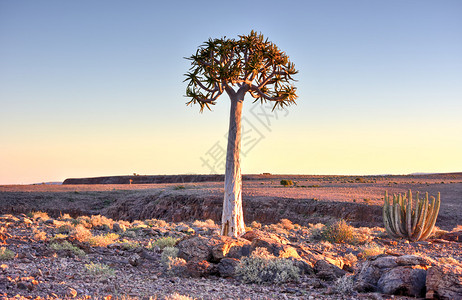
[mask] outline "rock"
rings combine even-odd
[[[458,231],[454,232],[450,232],[445,234],[440,237],[441,239],[449,241],[462,242],[462,231]]]
[[[462,268],[458,266],[445,264],[445,265],[434,266],[427,270],[426,285],[426,290],[427,288],[426,298],[433,299],[462,299]]]
[[[312,274],[314,273],[314,269],[312,264],[302,259],[299,259],[289,258],[292,262],[293,260],[294,265],[299,268],[302,274]]]
[[[204,260],[200,261],[195,260],[191,260],[187,262],[186,269],[188,274],[192,277],[197,277],[195,278],[201,277],[205,277],[213,273],[215,273],[214,272],[216,268],[211,264],[207,261]]]
[[[384,273],[378,281],[377,286],[379,291],[385,294],[404,295],[416,297],[423,297],[425,294],[426,270],[419,268],[415,268],[408,266],[399,266],[394,268],[389,271]]]
[[[212,247],[212,255],[214,261],[219,261],[225,257],[232,258],[236,258],[238,259],[244,256],[248,256],[250,254],[250,250],[251,242],[245,239],[239,238],[234,238],[225,236],[221,236],[219,241],[216,245]]]
[[[325,260],[318,260],[314,266],[314,271],[317,276],[322,279],[325,280],[331,281],[341,277],[345,275],[347,272],[334,265],[330,263]]]
[[[401,266],[405,266],[418,265],[423,266],[430,265],[431,263],[429,259],[422,257],[414,255],[404,255],[396,258],[396,263]]]
[[[233,258],[224,258],[217,264],[218,271],[221,277],[234,277],[235,275],[236,269],[239,264],[240,260]]]
[[[193,260],[200,261],[209,261],[213,258],[212,251],[213,247],[219,244],[221,241],[218,237],[214,237],[208,238],[200,236],[193,236],[195,237],[188,238],[181,241],[176,246],[179,250],[178,257],[185,259],[187,261]]]
[[[354,289],[360,292],[379,292],[389,294],[418,297],[424,296],[425,286],[426,270],[431,262],[428,259],[414,255],[392,256],[388,256],[384,254],[373,257],[362,263],[354,277]]]
[[[254,239],[258,238],[262,238],[272,240],[273,243],[288,244],[289,242],[288,240],[273,233],[261,231],[257,229],[254,229],[254,230],[246,232],[241,238],[246,239],[252,242]]]
[[[117,232],[121,233],[126,231],[126,226],[117,222],[116,221],[113,225],[113,231],[115,232]]]
[[[291,246],[284,243],[283,244],[284,240],[278,238],[264,237],[252,237],[252,242],[250,247],[250,251],[253,252],[257,248],[266,248],[270,254],[272,254],[278,257],[285,258],[289,258],[291,257],[297,259],[301,259],[300,256],[295,248]]]
[[[139,265],[140,265],[141,261],[141,259],[140,255],[139,255],[135,253],[135,254],[130,255],[130,258],[129,256],[128,261],[130,264],[131,265],[135,267]]]
[[[191,235],[195,233],[195,230],[189,227],[184,225],[181,225],[177,227],[176,230],[180,232],[185,232],[183,233],[189,234]]]

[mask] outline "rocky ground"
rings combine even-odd
[[[392,299],[409,299],[398,294],[413,293],[401,289],[396,297],[368,290],[364,278],[365,263],[370,268],[391,267],[410,269],[429,269],[433,266],[449,267],[453,272],[462,270],[462,248],[458,240],[462,231],[436,231],[434,237],[428,241],[411,243],[403,240],[391,240],[381,228],[355,228],[345,225],[346,233],[337,242],[325,235],[327,227],[322,224],[303,226],[284,220],[276,224],[264,225],[254,222],[248,228],[248,233],[241,239],[229,239],[218,236],[218,226],[211,220],[188,223],[168,223],[161,220],[152,219],[131,222],[123,221],[116,222],[102,216],[82,216],[75,218],[65,215],[58,218],[51,218],[44,212],[13,215],[7,214],[0,216],[0,296],[6,299],[38,298],[115,299]],[[290,259],[297,268],[297,275],[277,282],[269,278],[262,278],[263,282],[255,283],[244,273],[236,272],[237,264],[249,255],[253,258]],[[457,293],[462,293],[462,272],[455,279]],[[390,265],[390,259],[405,261]],[[165,253],[174,249],[174,253],[166,257]],[[264,254],[259,256],[254,254],[263,250]]]
[[[223,182],[158,183],[154,184],[32,185],[0,186],[0,298],[150,299],[404,299],[419,297],[450,299],[462,299],[462,213],[462,173],[401,176],[295,176],[265,175],[251,176],[244,182],[243,196],[244,212],[248,233],[239,240],[219,237],[216,222],[220,219],[223,189]],[[441,207],[434,234],[428,241],[412,242],[390,239],[384,231],[381,210],[383,192],[402,193],[409,189],[434,195],[441,191]],[[331,224],[341,224],[345,232],[329,235]],[[291,179],[295,185],[285,187],[280,184],[281,179]],[[269,271],[265,267],[269,262],[274,262]],[[352,227],[338,220],[346,220]]]

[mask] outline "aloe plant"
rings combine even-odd
[[[430,236],[436,222],[440,206],[440,194],[439,192],[437,198],[431,197],[429,201],[428,191],[423,199],[419,198],[419,192],[416,193],[415,203],[414,204],[412,192],[410,189],[407,194],[394,194],[393,198],[389,197],[387,190],[385,193],[383,211],[383,216],[385,228],[389,235],[394,238],[405,238],[411,241],[415,241],[424,240]]]

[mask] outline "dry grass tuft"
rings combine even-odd
[[[119,237],[119,235],[114,233],[107,233],[109,234],[95,236],[91,237],[88,239],[88,243],[92,246],[97,247],[106,247],[110,244],[114,243]]]
[[[47,236],[46,232],[34,228],[33,230],[34,236],[33,238],[38,241],[45,241],[47,240]]]
[[[322,231],[321,235],[322,239],[323,239],[332,243],[346,243],[351,244],[356,243],[354,228],[347,224],[345,220],[340,220],[325,227]]]
[[[280,226],[286,230],[292,230],[294,229],[294,225],[291,220],[285,219],[281,219],[279,223],[279,227]]]
[[[379,255],[384,253],[386,249],[383,247],[381,247],[374,243],[370,243],[372,244],[367,244],[359,248],[360,249],[362,258],[366,259],[373,256]]]
[[[212,229],[217,229],[218,227],[213,220],[209,219],[205,220],[207,221],[200,221],[198,220],[194,221],[192,225],[196,227]]]
[[[10,260],[14,258],[15,257],[15,253],[14,252],[10,250],[5,247],[1,247],[0,250],[0,260]]]

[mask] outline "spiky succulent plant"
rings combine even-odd
[[[385,228],[389,235],[394,238],[405,238],[411,241],[415,241],[424,240],[430,236],[436,222],[440,206],[440,193],[438,193],[437,198],[431,197],[429,201],[428,191],[423,199],[419,198],[419,192],[416,193],[415,203],[413,203],[413,197],[412,192],[410,189],[407,195],[395,194],[392,198],[388,196],[388,192],[385,192],[383,211],[383,216]]]

